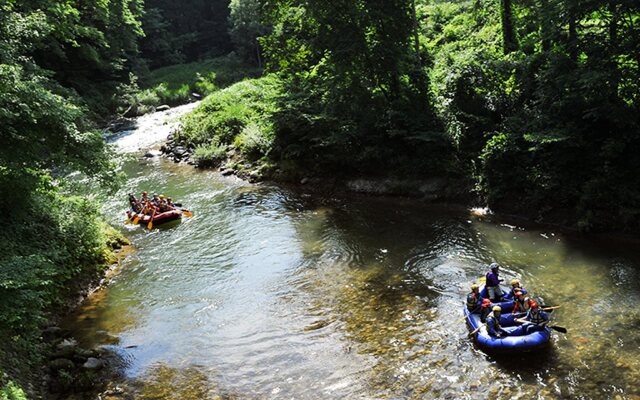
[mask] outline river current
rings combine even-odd
[[[139,399],[406,399],[429,398],[456,399],[500,398],[531,399],[640,399],[640,256],[637,242],[581,236],[482,215],[460,207],[435,206],[408,199],[306,193],[304,188],[291,188],[269,184],[251,184],[159,158],[142,158],[143,151],[167,134],[180,110],[145,117],[136,129],[113,139],[122,152],[130,153],[121,166],[129,178],[119,194],[103,198],[105,215],[130,238],[136,250],[129,254],[108,286],[92,295],[67,322],[84,345],[105,345],[122,355],[124,381]],[[554,332],[550,349],[531,356],[490,357],[472,345],[462,315],[463,300],[470,284],[485,274],[490,261],[500,262],[504,279],[519,278],[529,291],[549,305],[562,305],[552,315],[553,323],[568,328],[568,334]],[[179,223],[149,231],[139,226],[125,225],[126,193],[144,190],[168,194],[195,214]]]

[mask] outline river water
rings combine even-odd
[[[304,193],[304,188],[293,189],[269,184],[253,185],[209,171],[200,171],[162,159],[141,159],[138,151],[158,129],[168,129],[161,113],[116,140],[122,150],[134,152],[122,166],[129,179],[119,194],[105,200],[105,214],[125,232],[137,249],[124,260],[121,270],[106,288],[94,294],[68,322],[84,345],[105,345],[122,355],[124,383],[140,399],[316,399],[513,398],[640,399],[640,259],[637,242],[584,237],[479,215],[463,208],[428,205],[412,200]],[[489,263],[495,260],[503,266],[504,279],[520,278],[527,289],[550,305],[563,305],[553,315],[553,324],[568,327],[568,334],[554,333],[549,351],[521,357],[491,357],[474,347],[462,318],[462,306],[467,287],[485,273]],[[123,224],[127,191],[159,191],[184,204],[195,216],[172,226],[151,231]]]

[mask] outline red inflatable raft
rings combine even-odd
[[[162,213],[156,213],[153,219],[153,224],[157,225],[176,220],[181,218],[182,212],[178,210],[172,210]],[[146,224],[150,222],[151,216],[149,215],[144,215],[139,222]],[[136,214],[131,211],[127,211],[127,216],[131,219],[135,218]]]

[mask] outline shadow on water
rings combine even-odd
[[[631,247],[602,246],[588,240],[543,228],[517,226],[476,218],[465,210],[427,205],[407,200],[345,196],[319,196],[268,185],[255,186],[162,161],[134,162],[125,165],[131,177],[125,192],[161,187],[192,209],[196,216],[178,225],[148,232],[126,228],[138,250],[105,292],[82,308],[74,321],[78,335],[121,349],[126,357],[125,375],[135,384],[137,398],[308,398],[545,398],[612,398],[621,393],[628,398],[640,394],[640,319],[639,258]],[[477,282],[493,259],[502,265],[504,279],[519,278],[533,294],[563,307],[553,314],[554,323],[569,328],[568,335],[554,333],[552,348],[522,357],[486,355],[472,345],[462,319],[463,299],[470,283]],[[121,222],[123,199],[108,201],[107,211]],[[104,332],[118,342],[96,339]]]

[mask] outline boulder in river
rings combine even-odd
[[[104,362],[102,360],[95,358],[91,357],[87,359],[87,361],[83,364],[83,368],[90,370],[96,370],[101,368],[104,366]]]
[[[187,149],[185,147],[181,146],[178,146],[173,149],[173,153],[176,157],[181,158],[187,153]]]
[[[163,153],[162,152],[158,150],[151,150],[146,153],[145,153],[144,157],[147,158],[151,158],[159,156]]]
[[[170,109],[170,106],[165,104],[166,105],[161,105],[157,107],[156,106],[156,111],[165,111]]]
[[[191,94],[191,96],[197,99],[201,99],[202,96],[199,94],[194,92],[194,93]]]
[[[223,176],[227,176],[232,175],[236,172],[232,169],[226,169],[221,172]]]

